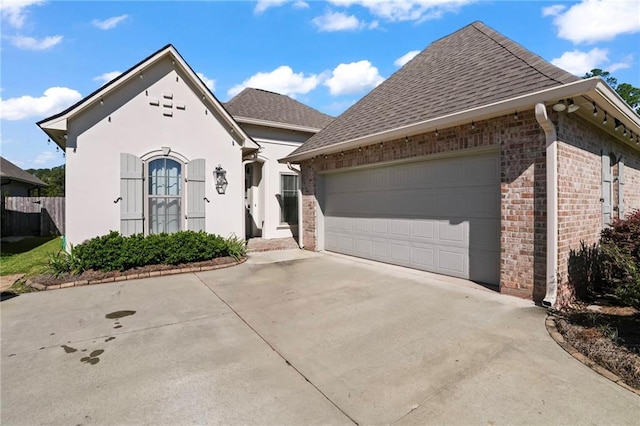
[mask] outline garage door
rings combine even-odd
[[[499,281],[500,192],[499,155],[485,154],[363,169],[324,175],[324,185],[325,249],[331,251],[457,277],[498,285]]]

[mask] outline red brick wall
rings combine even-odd
[[[558,161],[559,185],[558,189],[559,219],[559,237],[558,270],[559,279],[558,304],[565,305],[572,301],[576,291],[583,283],[573,282],[568,273],[571,251],[579,249],[581,241],[590,245],[597,242],[602,226],[601,181],[602,177],[601,162],[601,152],[614,153],[619,159],[622,155],[625,165],[625,178],[624,193],[626,212],[640,208],[640,152],[624,144],[597,126],[574,114],[561,114],[557,116],[558,128]],[[613,206],[617,206],[617,194],[618,184],[617,179],[613,184],[614,193]],[[616,178],[618,168],[615,164],[612,168]]]

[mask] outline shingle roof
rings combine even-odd
[[[265,90],[252,88],[246,88],[224,105],[227,110],[234,118],[238,117],[242,117],[313,128],[321,129],[328,125],[334,118],[318,111],[287,96]]]
[[[35,176],[30,174],[6,159],[0,156],[0,177],[13,180],[32,184],[38,186],[48,186],[47,184]]]
[[[434,42],[399,70],[291,154],[295,155],[334,144],[435,118],[579,80],[579,78],[553,65],[478,21]]]

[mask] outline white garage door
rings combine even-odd
[[[498,154],[485,154],[347,171],[324,176],[325,249],[331,251],[491,284],[499,285],[500,187],[500,164]]]

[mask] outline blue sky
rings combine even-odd
[[[636,0],[530,1],[416,0],[249,1],[153,2],[149,1],[73,2],[33,0],[1,0],[0,72],[0,145],[2,156],[24,168],[47,168],[65,163],[63,156],[34,122],[61,111],[168,43],[173,44],[221,101],[227,101],[244,86],[258,87],[286,94],[327,114],[338,115],[398,69],[403,61],[435,41],[476,20],[481,21],[549,61],[579,76],[595,67],[610,70],[617,79],[640,88],[640,3]]]

